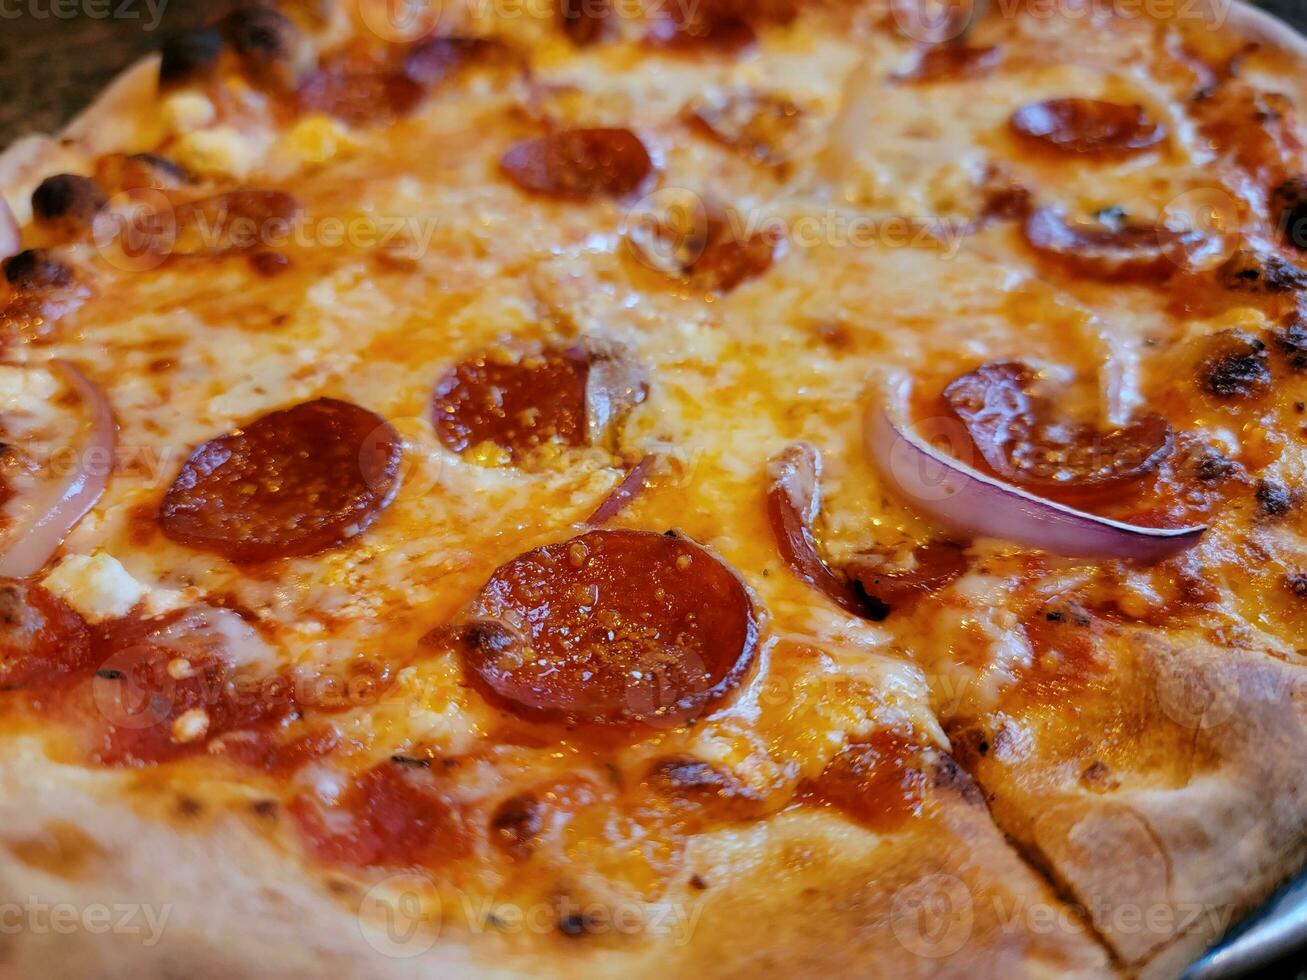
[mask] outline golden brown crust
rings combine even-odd
[[[698,839],[681,880],[656,904],[649,939],[618,933],[624,906],[613,905],[611,922],[572,938],[531,926],[536,908],[522,907],[526,926],[515,926],[502,906],[496,913],[507,925],[468,929],[460,896],[447,894],[436,908],[412,909],[428,878],[402,872],[364,880],[332,872],[309,879],[268,836],[277,815],[253,793],[243,805],[214,809],[175,791],[142,806],[127,773],[94,773],[52,765],[35,742],[14,743],[0,766],[0,886],[11,928],[0,945],[0,977],[24,977],[71,969],[89,977],[174,976],[312,977],[327,969],[342,977],[535,976],[663,976],[670,966],[720,978],[756,975],[757,970],[818,971],[830,976],[1091,977],[1110,975],[1105,956],[1083,925],[1018,858],[998,834],[967,777],[942,760],[924,800],[927,816],[900,832],[874,835],[833,812],[795,811],[739,830],[723,830]],[[52,932],[49,908],[77,909],[77,925]],[[96,924],[103,906],[123,922],[123,929],[102,932]]]
[[[1080,708],[1047,704],[999,712],[955,738],[989,797],[996,821],[1084,907],[1120,959],[1133,969],[1162,976],[1191,959],[1302,864],[1307,833],[1307,766],[1300,751],[1307,714],[1307,676],[1301,668],[1251,650],[1219,649],[1199,640],[1132,631],[1115,644],[1116,665],[1111,675],[1075,699]]]

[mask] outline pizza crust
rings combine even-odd
[[[997,714],[982,722],[983,733],[958,733],[954,744],[967,745],[969,764],[988,793],[997,822],[1083,906],[1120,959],[1143,976],[1172,977],[1307,859],[1307,765],[1301,753],[1307,719],[1307,672],[1264,654],[1134,633],[1120,646],[1122,666],[1107,687],[1119,702],[1109,711],[1076,715],[1075,733],[1064,731],[1056,709]],[[1113,748],[1077,736],[1083,726],[1122,742],[1129,762],[1118,771],[1112,764]],[[974,750],[983,737],[985,752]]]
[[[657,904],[649,920],[657,938],[640,940],[576,937],[481,929],[473,936],[457,922],[460,898],[446,895],[444,905],[456,914],[425,913],[420,923],[407,906],[423,879],[400,872],[372,882],[339,875],[308,876],[259,827],[273,822],[250,805],[211,812],[182,794],[154,796],[146,812],[132,807],[131,774],[90,772],[51,764],[35,741],[25,741],[0,762],[0,893],[8,920],[36,926],[0,934],[0,977],[47,976],[75,971],[81,976],[308,978],[323,976],[396,978],[553,976],[660,977],[677,967],[711,978],[755,976],[761,970],[843,977],[1096,977],[1111,976],[1106,957],[1079,920],[1006,845],[966,775],[943,763],[926,798],[927,817],[880,836],[827,811],[790,812],[745,828],[718,831],[694,842],[685,874]],[[134,910],[128,930],[100,934],[89,927],[43,932],[40,908]]]

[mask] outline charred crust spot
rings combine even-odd
[[[222,31],[234,50],[243,57],[262,62],[269,62],[284,59],[290,56],[298,34],[297,29],[292,21],[282,13],[268,6],[254,5],[236,8],[222,21]]]
[[[1268,352],[1263,342],[1241,331],[1226,331],[1211,337],[1211,350],[1200,365],[1200,377],[1203,388],[1212,395],[1224,399],[1246,399],[1261,395],[1269,388],[1271,381]]]
[[[1282,328],[1273,334],[1273,342],[1276,348],[1284,357],[1290,368],[1298,373],[1307,369],[1307,316],[1301,313],[1296,313],[1290,316]]]
[[[983,804],[983,797],[973,780],[950,755],[940,755],[934,764],[933,783],[935,788],[956,793],[965,801],[972,804]]]
[[[1294,497],[1291,491],[1281,484],[1265,480],[1260,480],[1257,485],[1255,495],[1257,501],[1263,513],[1269,517],[1280,517],[1288,513],[1294,503]]]
[[[392,762],[398,765],[419,768],[430,768],[431,764],[431,760],[427,758],[423,758],[402,754],[395,754],[390,757]]]
[[[355,895],[358,891],[358,886],[350,880],[333,876],[326,879],[325,884],[328,890],[337,895],[349,897]]]
[[[285,254],[277,251],[266,250],[252,253],[249,258],[249,262],[254,271],[261,276],[267,278],[273,278],[290,267],[290,260]]]
[[[160,83],[164,85],[176,84],[204,74],[213,67],[222,51],[225,42],[222,31],[214,27],[201,27],[177,34],[165,40],[161,46]]]
[[[51,257],[47,251],[39,249],[29,249],[15,255],[2,264],[6,280],[15,289],[26,291],[38,291],[66,286],[72,283],[74,276],[71,268]]]
[[[490,821],[491,837],[495,844],[518,860],[529,857],[537,842],[543,826],[543,806],[540,800],[530,793],[523,793],[505,800],[496,809]]]
[[[43,224],[65,223],[72,228],[80,228],[88,226],[107,203],[107,197],[100,185],[92,178],[73,174],[63,173],[46,178],[32,193],[31,202],[34,219]]]
[[[1222,283],[1231,290],[1261,294],[1278,294],[1307,289],[1307,272],[1276,255],[1241,249],[1221,266],[1219,273]]]
[[[1307,175],[1297,175],[1287,180],[1275,189],[1271,198],[1272,213],[1282,240],[1285,244],[1307,252]]]
[[[1102,792],[1116,787],[1120,783],[1113,775],[1109,766],[1100,760],[1095,760],[1084,769],[1080,777],[1080,781],[1083,786],[1096,792]]]
[[[459,637],[463,643],[485,656],[496,656],[509,652],[518,641],[517,635],[505,624],[492,620],[479,620],[468,625],[461,632]]]
[[[731,778],[708,763],[700,760],[686,757],[675,757],[661,760],[653,765],[648,775],[649,781],[657,789],[671,795],[710,797],[726,795],[739,789]]]
[[[1236,468],[1236,463],[1224,455],[1214,452],[1209,452],[1198,459],[1195,465],[1195,474],[1198,480],[1207,484],[1214,484],[1222,482],[1231,476]]]
[[[279,803],[275,800],[267,799],[253,801],[250,806],[251,812],[258,817],[265,819],[271,819],[277,817],[279,810]]]

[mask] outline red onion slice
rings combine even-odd
[[[1125,559],[1153,563],[1194,546],[1207,529],[1206,525],[1169,529],[1143,527],[1108,519],[1047,500],[991,477],[932,447],[903,421],[907,392],[906,379],[893,384],[890,398],[884,403],[869,406],[865,422],[866,447],[872,462],[888,483],[916,508],[947,527],[969,535],[992,537],[1070,557]]]
[[[606,523],[626,508],[645,489],[647,477],[657,458],[655,454],[647,454],[631,469],[627,475],[584,522],[586,526],[597,527]]]
[[[0,556],[0,577],[22,578],[33,574],[43,567],[70,531],[93,506],[104,492],[112,466],[116,441],[116,424],[112,409],[103,391],[70,362],[55,358],[49,364],[81,398],[86,415],[77,466],[73,472],[41,499],[31,502],[11,532]]]
[[[0,260],[6,259],[21,251],[21,232],[15,216],[4,198],[0,195]]]
[[[795,575],[850,613],[876,621],[884,619],[888,609],[873,607],[853,583],[830,568],[818,552],[810,529],[820,509],[819,480],[822,459],[815,447],[806,443],[797,443],[788,447],[768,464],[769,484],[766,501],[769,521],[775,535],[781,556]]]

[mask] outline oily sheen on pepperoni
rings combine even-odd
[[[402,449],[399,434],[377,414],[347,402],[323,398],[264,415],[247,426],[211,440],[196,449],[166,493],[160,512],[160,523],[166,535],[181,544],[216,553],[236,562],[253,562],[314,553],[340,543],[367,528],[388,503],[397,485]]]
[[[456,635],[467,669],[511,707],[526,714],[583,723],[671,725],[696,717],[739,684],[755,653],[757,630],[752,601],[736,573],[697,544],[677,535],[631,530],[597,530],[523,554],[497,569],[470,608]]]
[[[965,426],[977,450],[987,466],[1004,479],[1051,496],[1074,498],[1117,492],[1155,471],[1174,449],[1174,434],[1168,421],[1154,413],[1144,415],[1123,426],[1105,432],[1058,416],[1051,401],[1035,392],[1035,373],[1021,362],[991,362],[953,380],[942,393],[945,404]]]
[[[1161,142],[1165,136],[1165,128],[1149,118],[1142,107],[1088,99],[1066,98],[1027,104],[1018,110],[1011,119],[1012,132],[1030,142],[1065,154],[1119,157],[1141,152]]]
[[[626,128],[579,128],[558,131],[514,144],[500,157],[501,172],[521,189],[536,194],[563,199],[580,200],[623,197],[637,190],[652,171],[653,165],[647,149],[638,137]]]

